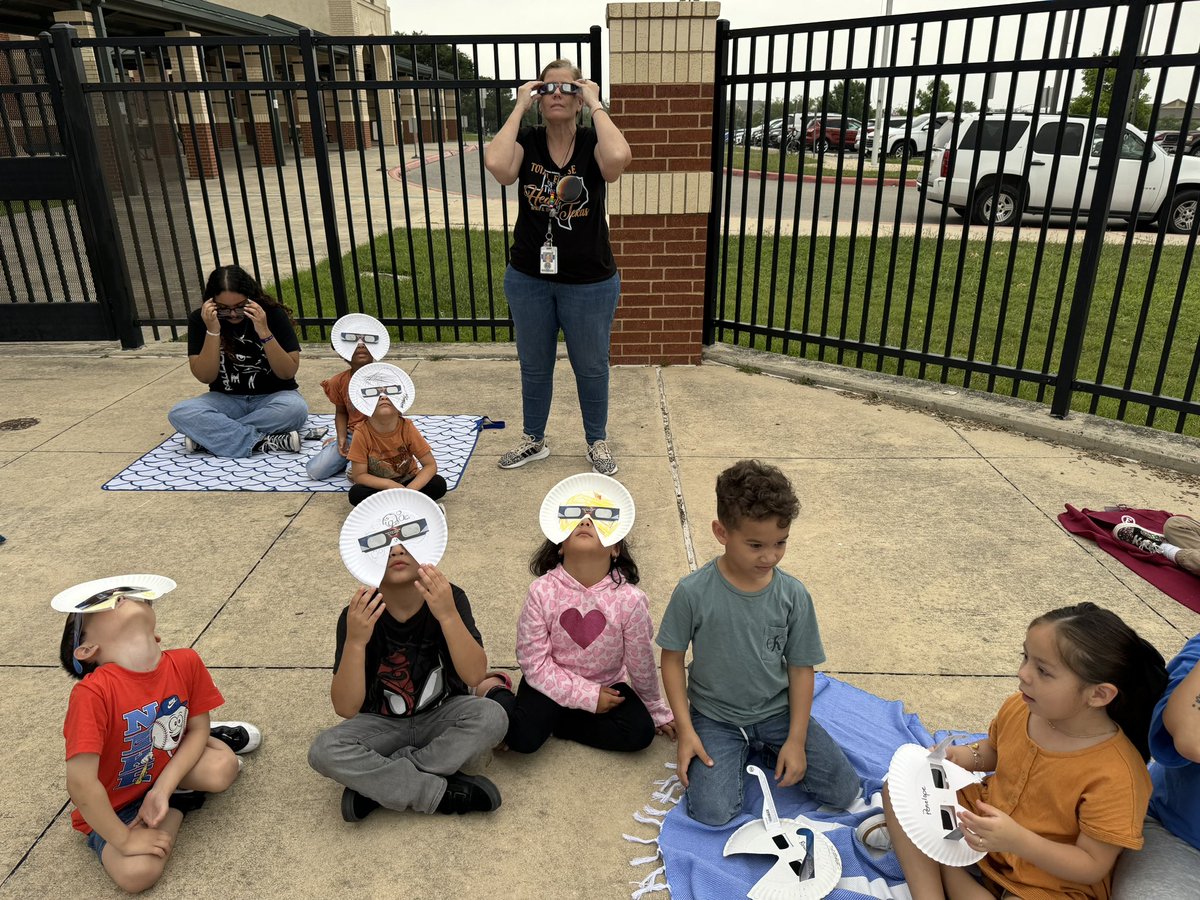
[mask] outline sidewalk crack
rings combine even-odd
[[[659,365],[656,369],[656,378],[669,466],[677,502],[677,509],[682,529],[684,547],[690,571],[695,571],[697,567],[695,551],[690,532],[689,518],[681,484],[678,461],[675,450],[663,375],[663,368]]]

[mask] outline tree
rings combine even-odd
[[[830,113],[840,113],[853,118],[871,120],[874,115],[874,109],[867,101],[866,83],[862,81],[852,80],[848,82],[839,80],[827,94],[827,108]]]
[[[916,92],[914,105],[911,111],[912,114],[947,111],[954,108],[950,84],[944,80],[939,81],[935,78],[930,80],[925,87]],[[937,88],[936,103],[934,98],[935,83]]]
[[[1142,70],[1136,70],[1134,74],[1132,92],[1134,99],[1131,112],[1127,121],[1136,126],[1145,129],[1149,124],[1151,108],[1150,98],[1145,89],[1151,77]],[[1082,92],[1070,101],[1069,111],[1072,115],[1091,116],[1100,72],[1100,68],[1087,68],[1082,73],[1083,87]],[[1110,111],[1112,91],[1116,74],[1116,69],[1110,66],[1104,69],[1104,78],[1101,86],[1096,115],[1100,118],[1106,118]]]
[[[405,71],[408,67],[402,68],[401,77],[431,78],[446,80],[474,80],[478,78],[472,58],[449,44],[427,44],[401,45],[397,49],[397,56],[402,60],[410,60],[415,54],[416,72]],[[491,93],[485,90],[455,89],[459,117],[466,117],[468,131],[477,128],[482,96]],[[494,99],[482,108],[485,130],[497,131],[504,119],[494,127],[490,120],[495,114],[496,103]],[[416,31],[406,33],[395,30],[394,35],[402,37],[407,35],[424,36],[424,32]],[[510,98],[506,111],[511,111],[513,104]]]

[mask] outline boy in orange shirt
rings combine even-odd
[[[357,430],[347,455],[351,463],[349,502],[354,506],[378,491],[404,487],[419,491],[434,500],[440,499],[447,491],[446,481],[437,471],[437,464],[430,446],[410,419],[402,415],[412,404],[414,390],[411,380],[403,370],[389,364],[375,363],[358,370],[350,379],[349,396],[356,409],[367,417]]]

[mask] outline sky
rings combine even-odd
[[[511,0],[390,0],[393,30],[431,34],[508,34],[583,33],[592,25],[604,27],[607,3],[596,0],[562,0],[556,3],[534,3]],[[829,9],[835,9],[839,19],[861,19],[865,25],[882,14],[886,0],[838,0],[837,5],[778,0],[725,0],[720,13],[735,29],[829,20]],[[1042,57],[1045,26],[1035,27],[1033,18],[1024,47],[1017,47],[1016,17],[1007,17],[998,33],[997,59]],[[1026,0],[892,0],[893,14],[986,7],[996,10]],[[1009,76],[1000,75],[993,84],[993,106],[1006,105],[1011,95],[1014,108],[1029,108],[1037,101],[1037,75],[1020,75],[1011,94]],[[1200,51],[1200,0],[1187,0],[1179,5],[1180,18],[1174,47],[1177,53]],[[1090,55],[1100,50],[1104,42],[1105,10],[1089,11],[1082,34],[1081,55]],[[1190,66],[1167,71],[1163,100],[1187,97],[1196,70]],[[1159,9],[1149,46],[1151,53],[1164,51],[1172,4]],[[977,61],[988,57],[989,27],[976,27],[969,58]],[[921,64],[936,63],[938,43],[933,29],[927,28],[922,43]],[[900,64],[913,61],[914,44],[911,30],[895,36]],[[945,59],[961,58],[965,36],[958,30],[950,30],[946,42]],[[963,97],[983,100],[984,77],[968,75]],[[867,65],[866,28],[857,36],[856,64]],[[908,81],[895,79],[893,108],[908,96]],[[1148,70],[1152,80],[1147,88],[1152,99],[1156,96],[1161,70]],[[500,77],[511,77],[515,61],[502,56]],[[844,31],[834,43],[833,58],[845,57]],[[814,59],[822,59],[827,45],[814,41]],[[533,63],[530,58],[521,61],[522,76]],[[760,43],[758,51],[760,66],[766,43]],[[1121,17],[1117,22],[1115,45],[1119,43]],[[1072,94],[1078,94],[1080,82],[1077,76]],[[797,46],[797,66],[804,51]],[[743,44],[742,59],[747,55],[748,45]],[[494,75],[481,65],[481,74]],[[958,83],[949,79],[957,95]],[[607,32],[603,50],[607,53]]]

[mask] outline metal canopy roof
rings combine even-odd
[[[286,36],[295,35],[303,26],[272,15],[258,16],[203,0],[102,0],[101,9],[108,36],[117,37],[158,35],[182,28],[210,35],[255,35]],[[74,0],[0,0],[0,32],[34,35],[47,30],[54,24],[54,12],[75,10],[81,5]],[[91,0],[83,0],[84,11],[91,11],[93,7]]]

